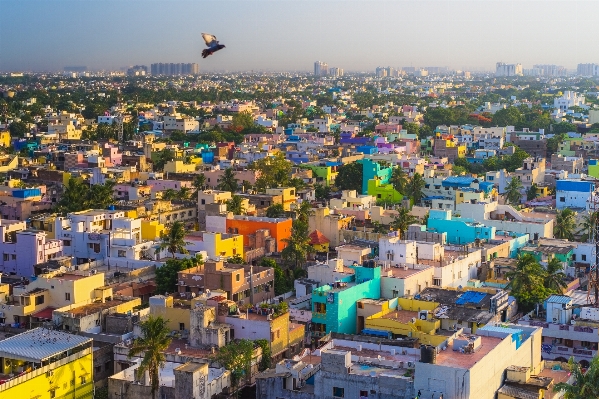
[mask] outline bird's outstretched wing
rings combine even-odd
[[[212,35],[213,34],[202,33],[202,36],[205,42],[208,47],[212,47],[218,44],[218,42],[216,36]]]

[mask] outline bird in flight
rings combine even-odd
[[[217,51],[221,50],[221,49],[225,48],[225,45],[220,45],[216,37],[212,34],[202,33],[202,36],[208,48],[203,50],[202,53],[202,57],[205,58]]]

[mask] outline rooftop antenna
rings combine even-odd
[[[595,306],[599,306],[599,225],[597,217],[599,210],[599,196],[597,192],[592,189],[589,207],[589,209],[591,220],[591,232],[589,232],[591,237],[591,243],[595,243],[592,247],[594,263],[591,266],[589,276],[589,281],[587,291],[587,303],[591,304],[591,292],[594,287],[594,302]]]
[[[116,106],[117,108],[115,112],[113,124],[114,122],[116,125],[116,129],[118,137],[118,142],[121,146],[123,143],[123,116],[121,106],[122,108],[120,89],[117,98],[117,104]]]

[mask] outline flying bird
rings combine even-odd
[[[205,58],[217,51],[221,50],[221,49],[225,48],[225,45],[220,45],[216,37],[212,34],[202,33],[202,36],[208,48],[203,50],[202,53],[202,57]]]

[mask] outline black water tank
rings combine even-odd
[[[437,352],[435,347],[431,345],[429,346],[428,346],[430,361],[431,364],[436,364],[437,362],[436,355],[437,357]]]
[[[425,344],[420,346],[421,352],[421,356],[420,361],[423,363],[431,363],[430,352]]]

